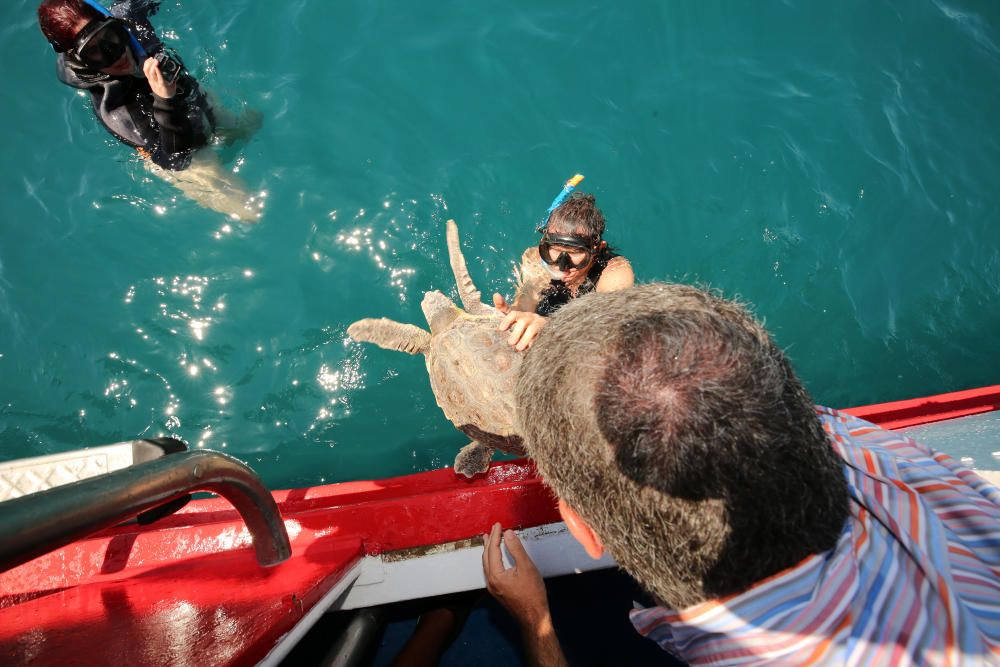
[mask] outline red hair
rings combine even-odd
[[[103,17],[96,9],[81,0],[45,0],[38,6],[38,17],[41,30],[44,35],[57,51],[62,52],[72,49],[78,31],[77,26],[81,20],[91,21]]]

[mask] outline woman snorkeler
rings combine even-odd
[[[259,125],[259,115],[247,114],[251,122],[237,121],[231,113],[212,101],[177,57],[167,52],[147,18],[158,9],[159,0],[120,0],[107,9],[92,0],[44,0],[38,7],[39,28],[57,53],[57,75],[64,84],[89,92],[94,113],[110,135],[137,150],[151,171],[180,189],[199,203],[233,218],[253,221],[260,217],[260,206],[246,193],[242,183],[222,169],[215,154],[206,148],[217,130],[230,131],[230,136],[246,135],[253,124]]]
[[[521,269],[522,285],[511,305],[498,293],[493,296],[494,304],[505,315],[498,330],[511,332],[507,341],[519,351],[528,349],[546,324],[546,318],[570,300],[591,292],[603,292],[624,289],[634,284],[634,274],[628,260],[614,252],[602,238],[605,230],[605,218],[597,206],[593,195],[573,191],[583,176],[574,176],[550,208],[550,213],[539,229],[542,235],[539,245],[528,249],[523,253]]]

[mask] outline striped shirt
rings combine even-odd
[[[1000,490],[952,459],[903,436],[834,410],[816,408],[836,452],[843,458],[850,499],[850,514],[836,546],[772,576],[740,594],[707,602],[679,611],[658,607],[632,610],[630,619],[638,631],[691,665],[826,664],[875,665],[1000,665]]]

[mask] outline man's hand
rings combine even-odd
[[[549,613],[545,584],[537,569],[514,532],[510,530],[503,532],[503,540],[514,561],[514,566],[508,569],[503,564],[500,545],[501,539],[500,523],[495,523],[489,534],[484,535],[483,567],[488,590],[519,622],[525,630],[534,629],[546,619]]]
[[[510,335],[507,342],[520,352],[529,349],[546,323],[546,318],[532,312],[513,310],[500,294],[494,294],[493,298],[495,307],[505,316],[498,327],[499,332],[510,329]]]
[[[163,99],[171,99],[176,93],[177,86],[176,82],[171,84],[166,83],[160,70],[159,64],[155,58],[147,58],[143,65],[143,70],[152,91],[157,96]]]
[[[514,566],[508,569],[503,565],[500,546],[501,536],[500,523],[495,523],[489,534],[483,536],[484,541],[483,566],[488,590],[515,618],[521,627],[528,664],[534,667],[566,667],[567,663],[555,632],[549,610],[544,581],[515,533],[509,530],[504,532],[502,538],[514,561]]]

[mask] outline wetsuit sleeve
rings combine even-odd
[[[177,162],[185,160],[192,150],[204,145],[203,127],[201,121],[201,111],[195,102],[199,99],[190,86],[179,84],[177,95],[167,100],[153,94],[153,114],[160,130],[160,147],[167,166],[174,169],[180,166]]]

